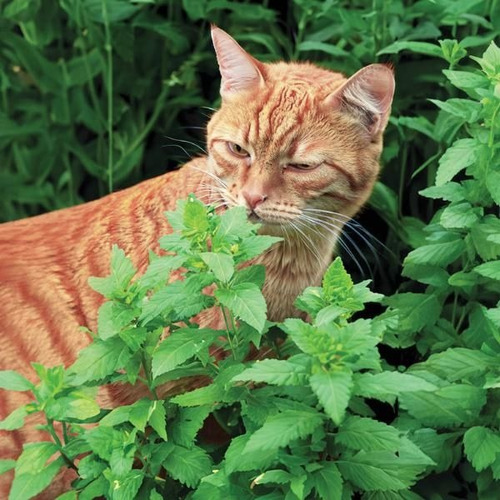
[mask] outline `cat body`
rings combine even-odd
[[[193,160],[178,170],[89,203],[0,226],[0,370],[13,369],[34,380],[31,362],[39,362],[47,366],[72,364],[79,351],[89,343],[89,337],[80,330],[81,324],[95,331],[97,314],[102,298],[87,285],[88,277],[108,275],[111,245],[117,244],[132,260],[141,273],[147,266],[149,249],[159,252],[158,239],[171,230],[163,214],[174,209],[177,201],[192,192],[202,200],[223,207],[241,205],[246,207],[250,217],[262,224],[261,232],[280,236],[284,238],[257,260],[266,267],[265,295],[271,320],[279,321],[295,313],[293,301],[305,287],[318,284],[332,256],[336,240],[345,223],[358,212],[369,196],[378,174],[383,131],[388,118],[394,87],[393,71],[382,65],[370,65],[349,78],[306,63],[287,63],[263,64],[251,57],[228,35],[214,26],[212,35],[222,78],[221,90],[222,106],[212,117],[207,128],[207,156]],[[16,458],[24,441],[35,439],[28,431],[0,434],[0,458]],[[4,418],[18,406],[29,401],[24,393],[3,392],[0,402],[0,418]],[[132,395],[109,395],[110,404],[121,404]],[[218,318],[202,317],[201,321],[213,326]]]

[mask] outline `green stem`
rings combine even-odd
[[[234,348],[232,341],[232,334],[225,307],[221,305],[221,309],[223,316],[226,328],[227,335],[227,339],[232,353],[234,358],[236,358],[236,356]]]
[[[53,420],[47,417],[46,416],[48,426],[47,429],[52,438],[57,446],[61,455],[69,467],[77,471],[77,468],[71,459],[67,456],[63,450],[63,445],[59,437],[56,432],[53,424]]]
[[[109,22],[106,0],[102,0],[102,10],[105,32],[105,48],[107,60],[106,75],[107,108],[107,124],[108,146],[108,163],[107,167],[108,187],[110,194],[113,190],[113,65],[112,42],[111,32]]]

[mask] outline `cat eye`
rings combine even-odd
[[[311,164],[295,163],[291,163],[286,165],[286,168],[292,168],[298,170],[312,170],[314,169],[319,165],[315,164]]]
[[[231,142],[227,142],[227,146],[230,152],[234,155],[241,158],[247,158],[251,155],[248,152],[239,145],[235,143]]]

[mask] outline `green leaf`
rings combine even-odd
[[[275,448],[270,450],[258,449],[247,451],[246,446],[252,434],[245,434],[232,439],[225,454],[225,468],[229,474],[238,471],[247,471],[268,469],[276,459],[278,452]]]
[[[444,102],[439,100],[431,99],[429,100],[441,109],[451,114],[460,118],[469,123],[472,123],[478,120],[481,110],[481,104],[475,101],[466,99],[452,98]]]
[[[475,139],[469,138],[464,139],[457,139],[445,152],[439,160],[439,166],[436,175],[436,185],[440,186],[451,180],[455,175],[465,168],[473,164],[476,160],[476,154],[477,144]]]
[[[328,302],[335,301],[335,304],[343,305],[342,303],[349,295],[353,287],[353,283],[350,275],[346,272],[341,259],[338,256],[328,268],[323,277],[322,286],[325,300]]]
[[[391,396],[398,396],[404,393],[418,391],[433,391],[437,390],[437,386],[417,376],[406,373],[386,371],[377,374],[367,373],[354,374],[354,394],[369,398],[379,399],[383,401],[392,400]]]
[[[229,289],[219,289],[215,291],[215,296],[219,302],[233,313],[235,317],[244,321],[256,329],[259,333],[263,332],[266,320],[267,307],[261,291],[254,283],[242,283],[233,286]]]
[[[246,238],[253,234],[256,228],[248,221],[246,210],[243,206],[236,206],[224,212],[220,217],[220,224],[216,232],[216,237],[223,240],[229,238],[230,242],[236,241],[239,238]]]
[[[492,279],[496,280],[500,280],[500,259],[495,261],[487,262],[479,265],[473,268],[474,271],[482,276]]]
[[[393,491],[407,488],[416,482],[419,474],[428,466],[434,464],[431,460],[413,445],[407,449],[403,448],[397,453],[385,450],[379,451],[361,451],[352,457],[338,460],[337,465],[345,479],[350,481],[363,491]]]
[[[196,487],[201,479],[211,473],[212,463],[210,456],[202,449],[198,447],[186,448],[182,446],[172,444],[173,450],[164,461],[163,465],[169,474],[175,479],[191,488]]]
[[[47,403],[45,411],[49,418],[62,421],[69,419],[75,419],[84,420],[90,418],[99,414],[100,410],[99,406],[93,396],[83,391],[72,391],[68,396],[59,397],[55,400]]]
[[[169,255],[158,257],[151,261],[145,273],[140,277],[139,282],[141,286],[148,290],[154,288],[159,285],[167,282],[171,272],[182,267],[185,262],[186,257],[182,255]]]
[[[60,456],[48,464],[48,460],[59,450],[53,442],[38,442],[25,444],[22,452],[17,461],[15,469],[15,474],[10,493],[9,498],[14,499],[27,499],[32,497],[42,491],[48,486],[63,464],[63,460]]]
[[[313,391],[317,396],[320,403],[324,408],[326,413],[333,421],[337,426],[341,423],[345,415],[345,412],[348,405],[351,394],[352,384],[352,374],[347,371],[321,371],[311,376],[309,380],[310,385]]]
[[[276,243],[282,241],[282,238],[266,235],[251,235],[242,240],[238,245],[237,262],[240,263],[251,259],[259,255],[260,255]]]
[[[28,413],[25,406],[21,406],[14,410],[4,419],[0,421],[0,430],[10,431],[18,429],[24,426],[25,417],[29,414]]]
[[[400,432],[396,428],[369,418],[352,416],[347,418],[341,426],[336,436],[335,441],[351,449],[356,450],[373,451],[380,450],[397,451],[401,445]]]
[[[323,418],[321,414],[314,410],[304,406],[303,410],[286,410],[278,414],[268,417],[262,427],[252,434],[244,450],[244,453],[260,450],[275,450],[288,445],[292,441],[299,438],[303,438],[311,434],[316,428],[322,424]]]
[[[201,234],[208,230],[209,226],[208,214],[206,206],[197,199],[193,195],[189,195],[187,202],[184,207],[183,219],[184,227],[183,233],[186,235],[197,234]]]
[[[252,265],[236,271],[233,277],[232,285],[243,283],[255,283],[260,289],[264,285],[265,279],[265,267],[262,265]]]
[[[110,264],[111,268],[111,272],[110,276],[104,278],[96,277],[90,277],[88,280],[89,285],[95,290],[107,298],[121,297],[124,293],[130,282],[136,273],[136,270],[132,262],[117,245],[113,245],[111,255],[111,259]]]
[[[424,327],[433,325],[439,317],[441,310],[441,306],[438,299],[435,294],[413,293],[400,293],[386,299],[387,304],[396,310],[399,318],[399,330],[415,332],[421,331]]]
[[[162,439],[167,440],[166,423],[166,412],[164,407],[161,401],[153,401],[151,408],[149,419],[148,423],[157,433]]]
[[[16,460],[10,459],[0,459],[0,475],[10,470],[14,469],[14,468],[16,464]]]
[[[342,477],[336,465],[332,462],[320,462],[321,468],[313,473],[312,475],[314,487],[316,491],[321,499],[338,500],[342,500],[343,496],[343,482]]]
[[[471,71],[443,70],[443,72],[445,75],[455,87],[466,90],[475,90],[486,87],[488,84],[488,80],[484,75],[470,72]]]
[[[169,434],[172,441],[177,444],[187,447],[189,447],[193,445],[198,432],[211,411],[211,407],[208,405],[205,406],[193,407],[184,407],[179,408],[177,415],[174,421],[169,423]]]
[[[219,331],[208,329],[200,329],[182,328],[173,332],[165,339],[160,344],[157,349],[153,352],[152,359],[152,369],[154,378],[175,368],[197,354],[203,349],[207,349],[220,333]]]
[[[487,173],[485,179],[485,183],[488,190],[495,203],[500,206],[500,172],[490,169]]]
[[[111,302],[106,302],[99,308],[98,315],[98,333],[101,339],[105,340],[116,335],[133,321],[136,316],[136,311],[126,304],[109,301]]]
[[[33,497],[48,487],[63,465],[64,461],[62,457],[59,457],[53,461],[41,470],[34,472],[16,473],[10,490],[9,499],[14,500],[28,499]]]
[[[213,283],[214,277],[212,273],[200,273],[202,272],[190,276],[183,281],[179,280],[169,284],[155,293],[143,307],[143,311],[139,319],[143,326],[149,323],[158,316],[169,314],[172,321],[179,321],[189,319],[203,310],[210,307],[213,302],[213,298],[203,293],[203,289]]]
[[[385,54],[395,54],[400,52],[404,50],[408,50],[412,52],[427,55],[438,58],[442,58],[444,57],[440,46],[426,42],[414,41],[403,40],[399,40],[389,45],[377,53],[377,56]]]
[[[306,383],[308,374],[305,367],[295,364],[285,360],[265,359],[266,360],[257,361],[249,368],[245,370],[233,379],[235,381],[246,381],[265,382],[269,384],[280,385],[302,385]]]
[[[183,407],[194,407],[198,406],[211,405],[220,400],[224,394],[224,390],[218,385],[212,384],[207,386],[173,397],[171,401]]]
[[[479,414],[486,401],[486,394],[484,390],[478,387],[464,384],[455,384],[443,387],[433,392],[425,392],[419,391],[402,393],[399,397],[399,401],[402,408],[407,410],[409,414],[418,420],[424,425],[433,426],[454,426],[470,424]]]
[[[131,354],[126,344],[119,338],[113,337],[105,341],[95,341],[80,352],[78,358],[74,364],[68,369],[68,373],[71,377],[72,384],[76,385],[80,385],[88,381],[101,379],[111,374],[116,370],[122,368],[130,358]]]
[[[482,426],[476,426],[468,429],[464,435],[464,442],[465,454],[477,472],[481,471],[492,464],[496,459],[497,455],[500,456],[500,434]]]
[[[12,370],[0,370],[0,388],[13,391],[25,391],[32,390],[34,386],[30,381],[20,374]]]
[[[461,202],[463,203],[452,204],[445,208],[441,214],[440,221],[443,227],[451,229],[458,228],[456,229],[470,228],[477,223],[482,214],[482,210],[478,208],[473,208],[471,204],[467,202]]]
[[[213,273],[217,280],[221,281],[223,283],[227,283],[232,277],[235,271],[234,266],[234,262],[232,256],[226,254],[209,252],[205,252],[199,254],[199,255]]]
[[[432,265],[444,267],[455,261],[465,250],[465,242],[461,239],[457,239],[447,242],[430,244],[422,246],[410,252],[404,260],[404,266],[411,264],[420,265]]]
[[[337,57],[344,57],[348,55],[348,54],[345,50],[330,43],[321,42],[321,41],[306,40],[301,42],[296,46],[296,50],[301,52],[318,51],[323,52],[332,56]]]

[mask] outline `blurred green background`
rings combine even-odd
[[[447,84],[441,70],[473,64],[465,55],[481,54],[500,31],[500,3],[495,0],[422,0],[418,1],[356,0],[231,1],[223,0],[0,0],[0,217],[3,222],[88,201],[172,169],[203,152],[205,126],[218,100],[219,77],[209,35],[210,22],[218,25],[238,40],[244,48],[260,60],[311,60],[325,67],[351,74],[364,65],[379,61],[393,63],[396,72],[397,90],[383,157],[384,169],[368,209],[357,219],[371,236],[355,222],[343,238],[358,262],[347,266],[351,272],[378,279],[380,288],[391,289],[398,274],[401,253],[418,238],[419,229],[435,210],[434,201],[421,199],[417,192],[433,182],[439,154],[450,144],[462,122],[451,116],[438,115],[438,109],[429,99],[449,98],[459,92]]]

